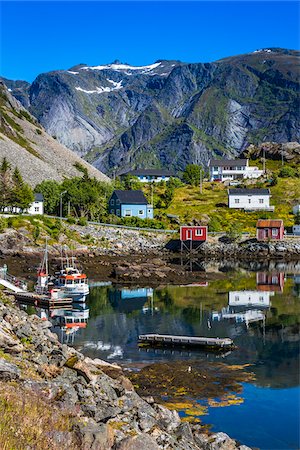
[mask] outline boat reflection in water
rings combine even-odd
[[[89,317],[89,309],[85,303],[78,304],[74,303],[69,306],[42,308],[26,304],[19,303],[19,307],[29,314],[35,314],[43,320],[52,322],[52,326],[51,330],[57,334],[61,343],[74,344],[75,338],[80,332],[80,330],[86,328]]]
[[[70,344],[74,342],[76,334],[82,329],[86,328],[89,317],[89,308],[85,304],[80,306],[79,308],[77,304],[72,310],[56,309],[51,312],[50,319],[53,324],[54,331],[58,334],[61,342]]]

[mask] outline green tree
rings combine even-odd
[[[12,182],[13,186],[11,194],[11,203],[13,207],[20,208],[21,211],[28,209],[33,202],[34,198],[33,192],[31,188],[28,184],[24,182],[20,172],[18,168],[16,167],[13,173],[12,178]]]
[[[12,190],[11,164],[10,166],[10,164],[5,157],[4,157],[1,163],[0,170],[0,209],[3,210],[7,207],[11,206]]]
[[[203,178],[204,170],[198,165],[192,164],[188,164],[190,165],[187,165],[183,174],[183,181],[187,184],[189,184],[193,186],[198,186],[200,182],[200,173],[201,173]]]
[[[58,214],[59,205],[61,188],[59,182],[52,180],[46,180],[38,184],[35,188],[35,193],[42,193],[44,198],[44,207],[45,213],[52,215]]]

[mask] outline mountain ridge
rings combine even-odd
[[[225,155],[233,157],[238,156],[248,145],[266,141],[284,142],[300,140],[299,105],[299,50],[268,48],[245,54],[233,56],[210,63],[190,63],[160,60],[146,66],[133,66],[115,61],[111,64],[98,66],[76,65],[67,70],[54,71],[39,75],[30,86],[24,86],[23,98],[28,94],[28,108],[51,135],[104,172],[110,173],[114,170],[129,169],[139,166],[156,167],[168,167],[182,171],[187,163],[206,163],[210,157]],[[20,89],[11,84],[12,93],[21,99]]]
[[[37,121],[8,90],[3,83],[0,82],[0,159],[5,157],[13,167],[17,166],[24,180],[29,183],[33,187],[44,180],[49,179],[61,181],[66,177],[82,176],[82,172],[81,168],[86,168],[90,176],[102,181],[110,181],[108,177],[83,160],[70,150],[63,146],[52,137],[48,135],[41,125]]]

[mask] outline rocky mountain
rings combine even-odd
[[[5,156],[13,167],[17,166],[26,182],[33,186],[46,179],[50,179],[61,181],[64,177],[81,176],[80,166],[86,167],[90,175],[104,181],[109,181],[108,177],[82,159],[75,153],[65,147],[47,133],[34,117],[26,110],[16,98],[12,96],[4,84],[0,82],[0,162]]]
[[[115,169],[123,169],[139,167],[166,167],[181,171],[187,163],[206,163],[211,156],[225,155],[234,157],[246,149],[248,145],[268,141],[281,143],[300,140],[299,97],[299,72],[300,51],[271,48],[223,59],[212,63],[186,63],[162,60],[148,66],[136,67],[116,61],[110,65],[90,66],[81,64],[68,70],[55,71],[39,75],[29,88],[26,84],[20,95],[20,87],[11,85],[12,93],[16,95],[45,128],[49,134],[103,171],[108,173]]]

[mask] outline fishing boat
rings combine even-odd
[[[76,265],[73,256],[70,261],[68,257],[62,263],[62,267],[60,271],[55,273],[55,285],[64,291],[67,295],[83,297],[89,293],[89,287],[88,280],[87,276],[78,269]]]

